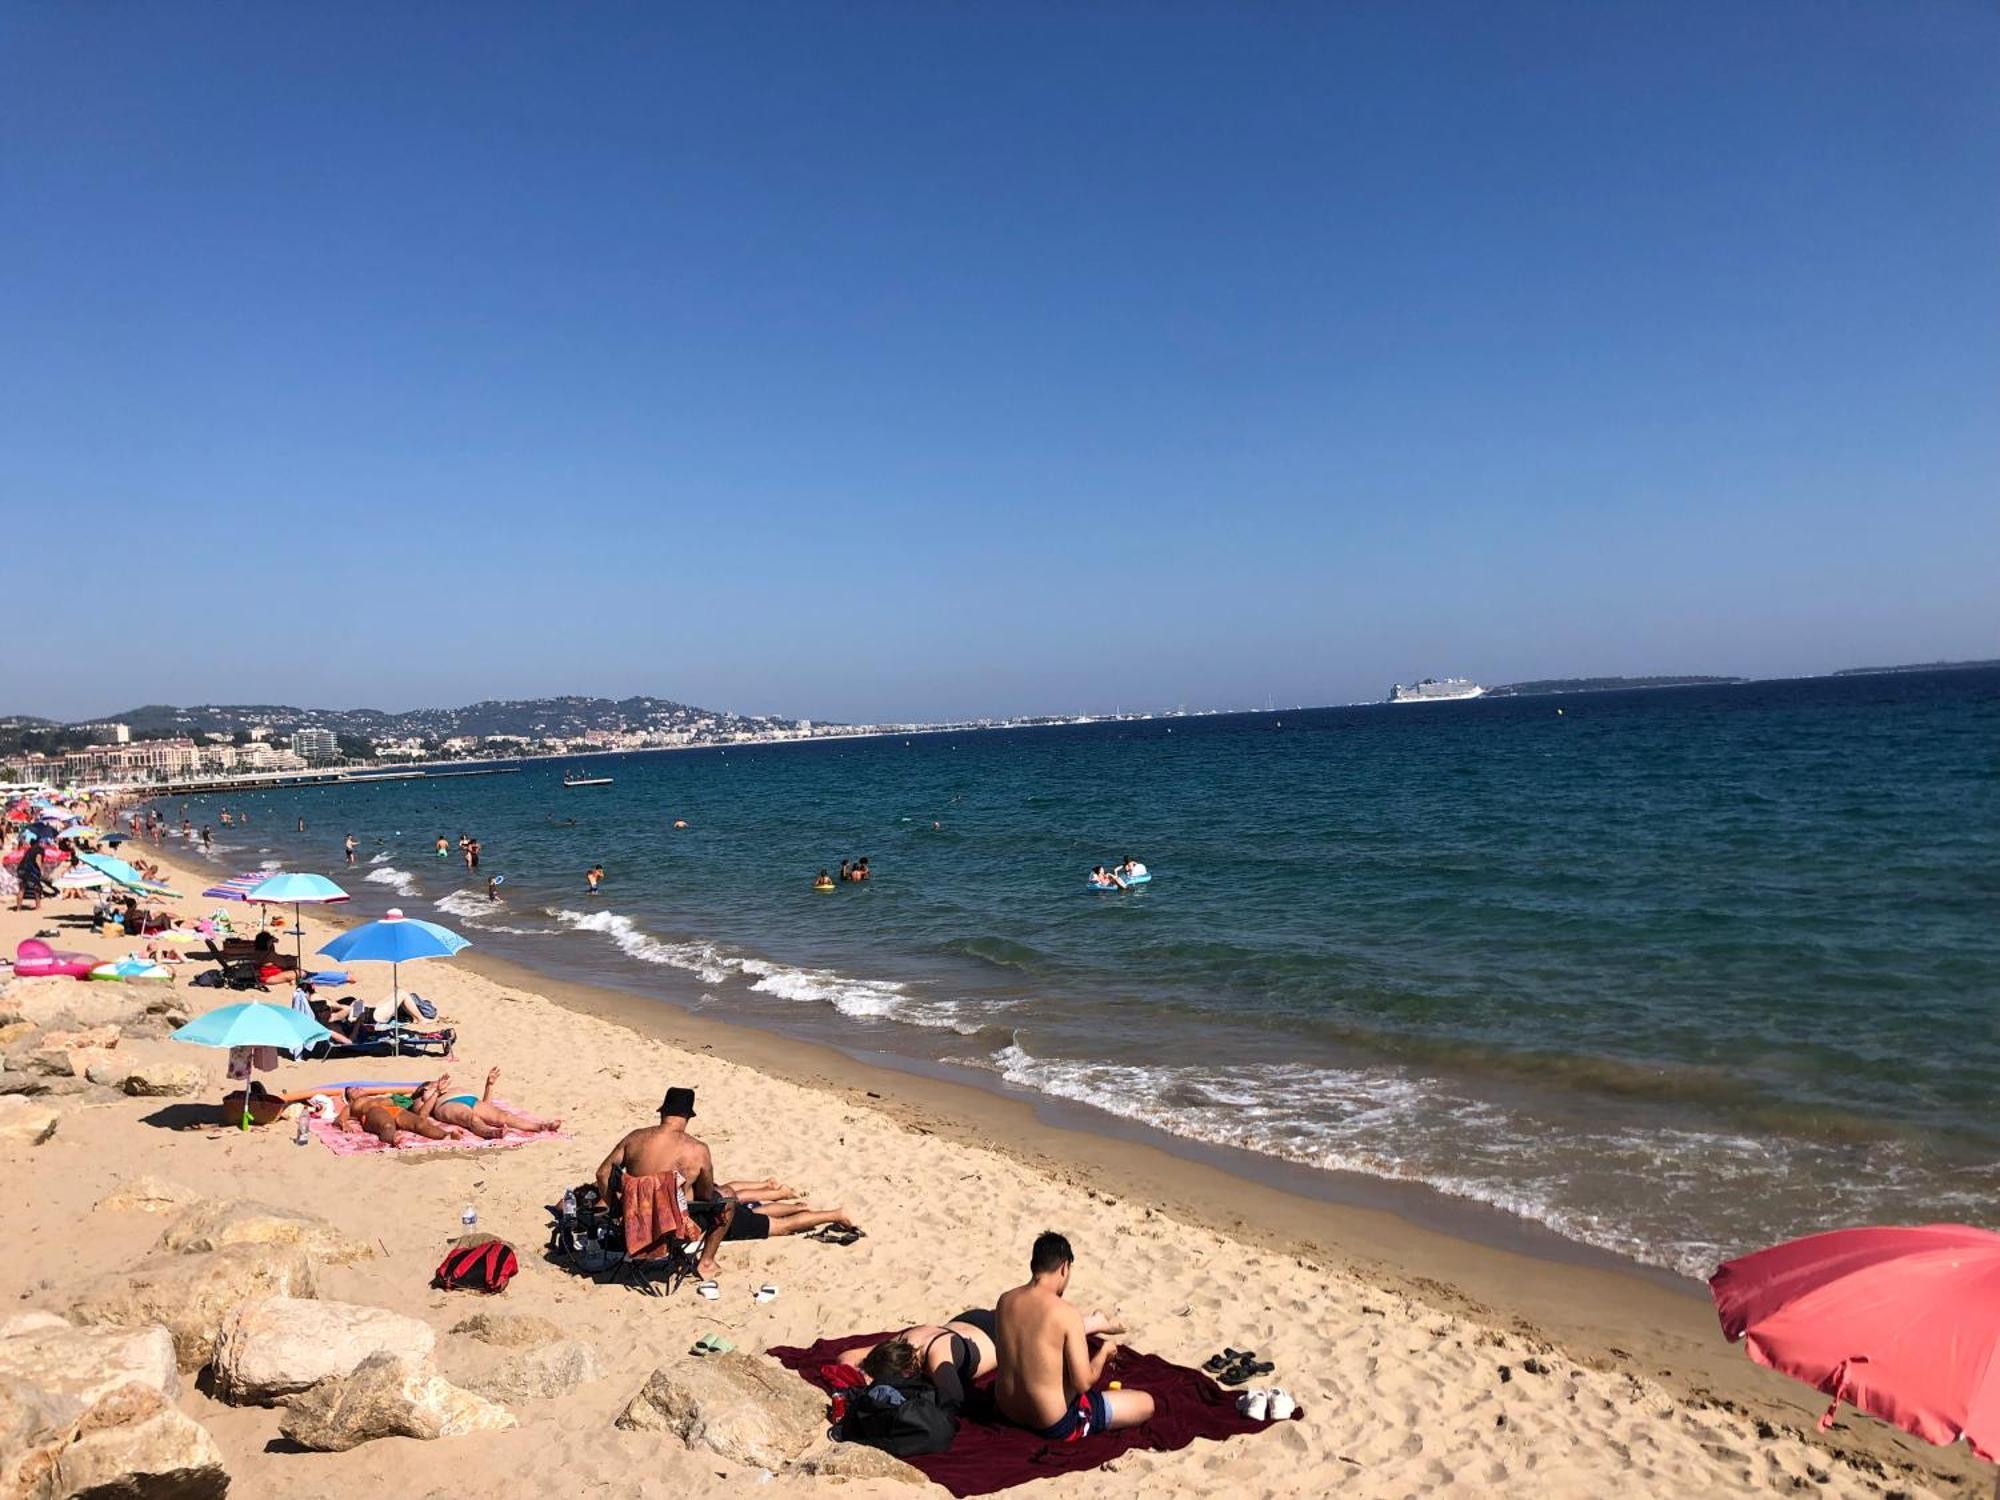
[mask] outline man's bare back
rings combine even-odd
[[[1090,1365],[1082,1317],[1055,1292],[1033,1281],[1002,1294],[996,1306],[996,1401],[1003,1415],[1020,1425],[1038,1430],[1056,1423],[1090,1384]]]
[[[684,1184],[689,1201],[712,1201],[720,1197],[716,1185],[710,1148],[686,1129],[693,1114],[693,1090],[671,1089],[661,1108],[660,1124],[630,1131],[600,1164],[595,1179],[600,1199],[609,1202],[611,1178],[615,1170],[631,1176],[658,1176],[677,1171]],[[735,1211],[733,1202],[725,1202],[706,1227],[700,1246],[698,1264],[701,1275],[712,1280],[717,1273],[716,1249],[725,1236]]]

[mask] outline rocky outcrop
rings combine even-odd
[[[0,1379],[18,1380],[58,1398],[67,1398],[85,1406],[130,1383],[145,1386],[170,1399],[179,1393],[180,1379],[171,1336],[163,1326],[132,1330],[77,1327],[39,1314],[11,1326],[19,1330],[0,1338]]]
[[[129,1383],[85,1406],[69,1420],[27,1433],[27,1450],[13,1475],[0,1468],[0,1486],[12,1477],[16,1487],[2,1492],[32,1500],[220,1500],[230,1485],[220,1451],[206,1429],[174,1408],[157,1390]],[[44,1422],[54,1413],[44,1404],[36,1412]]]
[[[622,1429],[668,1433],[692,1447],[702,1447],[730,1461],[775,1471],[804,1454],[824,1430],[823,1399],[813,1388],[771,1360],[732,1353],[657,1368],[615,1422]]]
[[[214,1251],[234,1245],[297,1247],[315,1259],[340,1264],[374,1257],[374,1248],[343,1233],[324,1219],[299,1211],[247,1201],[203,1202],[189,1209],[171,1223],[161,1237],[158,1248],[171,1253]]]
[[[787,1472],[829,1480],[887,1480],[919,1485],[930,1482],[921,1470],[881,1449],[862,1443],[836,1443],[821,1439],[816,1445],[787,1467]]]
[[[126,1330],[74,1327],[51,1314],[38,1312],[15,1315],[0,1325],[0,1494],[11,1500],[113,1500],[127,1496],[156,1500],[216,1500],[228,1486],[219,1451],[205,1430],[173,1408],[179,1385],[171,1336],[161,1327]]]
[[[376,1353],[387,1353],[412,1363],[427,1363],[435,1345],[435,1334],[425,1322],[386,1310],[344,1303],[271,1296],[241,1303],[224,1318],[215,1346],[212,1365],[217,1395],[235,1404],[277,1404],[322,1382],[347,1375]]]
[[[113,1212],[178,1213],[193,1205],[210,1201],[203,1194],[183,1184],[155,1176],[148,1175],[128,1180],[96,1204],[96,1209]]]
[[[119,984],[81,983],[66,978],[24,981],[8,997],[8,1009],[33,1024],[51,1030],[73,1029],[99,1026],[122,1027],[143,1014],[148,1000],[132,989]]]
[[[530,1314],[479,1312],[466,1317],[452,1327],[451,1333],[468,1337],[487,1344],[508,1348],[527,1348],[556,1342],[564,1336],[560,1327],[549,1319]]]
[[[437,1359],[439,1371],[455,1385],[496,1401],[548,1399],[568,1394],[578,1386],[601,1378],[601,1372],[593,1347],[580,1341],[560,1339],[523,1348],[498,1346],[456,1334],[440,1343]]]
[[[216,1251],[152,1256],[129,1272],[107,1276],[87,1290],[71,1308],[71,1318],[81,1324],[126,1327],[163,1326],[171,1333],[179,1369],[192,1373],[211,1362],[224,1320],[244,1301],[267,1297],[313,1299],[319,1294],[313,1262],[298,1247],[267,1248],[240,1244]]]
[[[207,1075],[196,1065],[156,1059],[128,1058],[106,1053],[86,1064],[85,1075],[89,1082],[116,1089],[132,1097],[183,1097],[203,1092],[207,1086]]]
[[[418,1362],[385,1352],[372,1355],[348,1374],[323,1381],[292,1400],[280,1423],[280,1432],[297,1445],[318,1451],[340,1452],[383,1437],[402,1436],[428,1440],[513,1427],[516,1419],[504,1408],[456,1387]]]
[[[0,1141],[34,1145],[39,1145],[51,1138],[57,1129],[61,1113],[53,1107],[20,1094],[0,1094]]]

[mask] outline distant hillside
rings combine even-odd
[[[125,722],[137,738],[214,733],[232,734],[261,726],[281,735],[303,727],[377,739],[417,737],[496,736],[528,738],[573,737],[593,731],[684,730],[704,721],[718,731],[789,726],[793,721],[767,716],[747,716],[644,696],[619,700],[570,696],[522,700],[487,700],[457,708],[430,708],[393,713],[372,709],[323,709],[271,704],[178,706],[149,703],[88,722]]]
[[[1485,696],[1519,696],[1707,685],[1724,685],[1743,682],[1749,679],[1727,676],[1646,676],[1642,677],[1600,677],[1534,680],[1488,688]]]
[[[1836,677],[1941,671],[1989,669],[2000,668],[2000,660],[1937,661],[1926,663],[1841,669],[1831,674]]]

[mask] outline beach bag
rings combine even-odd
[[[874,1385],[847,1395],[845,1412],[833,1433],[839,1441],[861,1443],[903,1458],[946,1452],[956,1438],[958,1417],[939,1403],[935,1389],[927,1380],[917,1379],[906,1382]]]
[[[520,1268],[514,1249],[504,1241],[496,1239],[469,1246],[455,1247],[447,1253],[434,1274],[432,1286],[449,1290],[470,1290],[493,1295],[503,1290]]]

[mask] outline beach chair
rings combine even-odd
[[[687,1200],[685,1180],[678,1172],[647,1175],[621,1174],[617,1206],[624,1228],[625,1257],[613,1270],[612,1279],[637,1288],[648,1295],[671,1295],[683,1282],[697,1275],[697,1256],[704,1232],[693,1213],[721,1208],[721,1200]]]
[[[210,938],[206,944],[206,956],[215,963],[222,987],[235,990],[267,989],[260,976],[261,966],[255,960],[235,958],[224,954]]]

